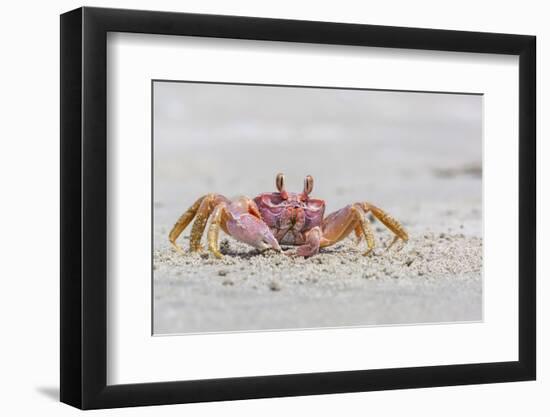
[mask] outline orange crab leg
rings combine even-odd
[[[354,207],[355,209],[355,214],[358,219],[359,226],[361,229],[362,233],[366,240],[368,249],[363,255],[367,255],[372,252],[375,246],[374,234],[370,226],[370,221],[366,218],[364,214],[361,210]]]
[[[397,220],[381,209],[367,202],[362,202],[364,203],[360,203],[365,213],[371,212],[374,216],[377,219],[381,222],[396,235],[393,241],[389,246],[388,249],[399,239],[403,240],[405,242],[409,240],[408,234],[402,225]]]
[[[322,247],[330,246],[340,241],[349,235],[354,230],[366,239],[368,250],[365,255],[371,252],[375,246],[374,236],[368,220],[364,215],[362,207],[358,204],[354,204],[345,207],[329,215],[323,222],[322,228],[323,234],[320,245]]]
[[[371,212],[374,216],[377,219],[381,222],[391,231],[395,234],[394,238],[387,247],[386,250],[388,250],[400,239],[405,242],[407,242],[409,238],[408,234],[402,225],[394,218],[385,212],[381,209],[371,204],[366,202],[356,203],[365,213]],[[363,236],[360,225],[355,226],[355,233],[357,237],[357,243],[360,243],[362,236]]]
[[[356,238],[356,244],[360,244],[361,241],[363,236],[362,229],[359,225],[357,225],[354,230]]]
[[[181,215],[171,230],[169,234],[169,240],[175,249],[179,251],[179,252],[183,252],[183,250],[176,242],[177,239],[183,231],[185,229],[195,216],[201,204],[205,197],[203,196],[196,200],[194,204],[186,211]]]
[[[173,227],[169,235],[169,239],[172,244],[178,251],[182,252],[181,246],[177,245],[176,240],[181,234],[191,221],[195,218],[191,232],[190,247],[190,251],[197,251],[201,249],[200,242],[209,217],[215,206],[222,202],[228,202],[227,198],[218,194],[208,194],[198,199],[182,216],[181,216]]]
[[[213,212],[210,226],[208,230],[207,237],[209,249],[217,258],[221,258],[222,255],[219,249],[219,231],[221,226],[226,232],[225,224],[226,220],[229,216],[227,212],[227,204],[222,202],[216,206]]]

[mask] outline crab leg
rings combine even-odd
[[[201,204],[198,211],[192,226],[190,237],[190,251],[194,252],[202,250],[201,241],[202,236],[204,232],[208,219],[213,209],[212,200],[214,199],[213,195],[207,195]]]
[[[356,243],[357,245],[360,244],[361,241],[363,236],[362,229],[360,225],[357,225],[354,230],[356,238]]]
[[[363,255],[368,255],[374,249],[375,245],[374,235],[372,229],[370,225],[370,221],[366,218],[364,214],[359,208],[353,207],[355,209],[355,213],[358,219],[359,226],[362,233],[366,240],[368,249]]]
[[[353,204],[345,207],[329,215],[323,222],[322,228],[323,234],[320,246],[324,247],[332,245],[343,239],[353,231],[366,239],[368,250],[365,255],[371,252],[375,245],[374,236],[368,220],[365,216],[361,205],[357,204]]]
[[[216,206],[213,212],[211,221],[210,226],[208,230],[207,237],[209,249],[217,258],[221,258],[222,255],[219,249],[219,230],[221,225],[222,219],[222,214],[228,216],[226,203],[222,202]]]
[[[195,216],[202,202],[206,196],[203,196],[196,200],[194,204],[186,211],[181,215],[171,230],[169,235],[169,239],[174,248],[179,252],[183,252],[183,249],[175,242],[179,236],[192,220]]]
[[[408,239],[408,234],[400,223],[396,219],[392,217],[381,209],[369,203],[363,202],[365,203],[355,203],[361,206],[362,210],[366,213],[371,212],[375,218],[382,222],[387,228],[395,234],[394,238],[392,240],[387,247],[386,250],[388,250],[400,239],[407,243]],[[362,236],[361,230],[359,224],[355,229],[355,233],[357,237],[356,243],[359,244],[361,240]]]
[[[221,202],[228,202],[227,198],[218,194],[208,194],[198,199],[182,216],[181,216],[173,227],[169,235],[169,239],[172,244],[178,251],[182,252],[181,246],[177,245],[176,240],[192,220],[195,218],[191,232],[190,247],[190,251],[197,251],[201,249],[200,242],[209,217],[214,207]]]
[[[391,231],[395,234],[395,237],[387,248],[388,249],[392,247],[395,242],[399,239],[403,240],[405,242],[409,240],[408,234],[401,224],[397,220],[381,209],[367,202],[362,202],[364,203],[360,203],[365,213],[371,212],[374,216],[377,219],[387,227]]]

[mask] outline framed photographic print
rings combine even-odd
[[[85,409],[531,380],[536,376],[535,36],[210,15],[93,8],[81,8],[61,15],[61,401]]]

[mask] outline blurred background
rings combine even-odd
[[[154,188],[155,216],[156,243],[165,245],[167,231],[182,212],[200,196],[209,192],[221,193],[229,197],[244,195],[252,197],[262,192],[274,191],[276,172],[286,173],[287,189],[301,192],[305,175],[310,174],[315,177],[314,196],[326,199],[327,213],[356,201],[369,201],[389,211],[411,228],[437,230],[446,225],[466,228],[468,233],[481,237],[482,167],[482,96],[478,95],[243,85],[155,81],[154,86]]]

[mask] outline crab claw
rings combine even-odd
[[[267,228],[267,233],[264,234],[262,238],[262,243],[260,243],[264,246],[264,250],[265,249],[271,248],[278,252],[282,252],[282,250],[278,242],[274,236],[269,228]]]
[[[271,248],[279,252],[282,251],[278,242],[267,225],[255,216],[248,213],[245,213],[228,220],[226,225],[230,235],[239,241],[250,245],[261,251]]]

